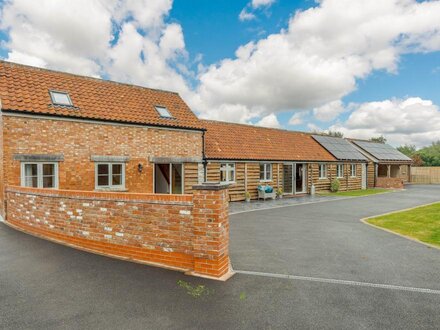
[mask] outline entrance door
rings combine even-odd
[[[284,164],[283,167],[283,181],[284,193],[287,194],[292,194],[294,193],[293,186],[293,164]]]
[[[182,173],[183,165],[181,164],[155,164],[154,173],[154,192],[164,194],[183,194],[183,177]]]
[[[306,168],[305,164],[296,164],[295,175],[295,193],[305,193],[306,181]]]

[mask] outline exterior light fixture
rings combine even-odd
[[[140,163],[138,165],[138,172],[141,173],[142,173],[143,169],[143,165]]]

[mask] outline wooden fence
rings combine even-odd
[[[420,184],[440,184],[440,167],[411,167],[411,183]]]

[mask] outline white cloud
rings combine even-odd
[[[266,7],[271,5],[276,1],[274,0],[252,0],[251,2],[251,6],[256,9],[257,8],[262,7]]]
[[[225,59],[209,67],[200,76],[200,85],[197,91],[203,101],[199,110],[208,116],[230,105],[242,105],[249,114],[262,117],[270,113],[277,113],[288,110],[318,108],[328,103],[339,99],[355,90],[357,80],[364,79],[375,70],[386,70],[390,72],[397,72],[400,56],[406,53],[440,51],[440,1],[418,2],[414,0],[388,0],[374,1],[352,0],[323,0],[318,2],[317,6],[304,11],[298,11],[290,20],[286,29],[258,41],[243,46],[238,49],[234,58]]]
[[[319,107],[313,109],[313,113],[315,118],[323,122],[327,122],[331,121],[335,119],[341,114],[346,111],[343,104],[341,100],[337,100],[325,104]]]
[[[301,111],[293,114],[291,118],[289,120],[289,125],[293,125],[294,126],[302,124],[304,121],[304,117],[310,112],[306,111]]]
[[[172,6],[172,0],[87,0],[61,1],[43,0],[39,1],[19,0],[8,0],[4,5],[0,14],[0,28],[8,31],[9,39],[5,46],[9,51],[6,59],[16,62],[94,76],[108,76],[112,79],[158,88],[175,90],[192,99],[190,90],[183,76],[176,68],[186,73],[185,61],[187,56],[182,28],[178,23],[166,23],[165,19]]]
[[[280,128],[281,126],[276,115],[272,113],[264,117],[259,121],[255,124],[258,126],[268,127],[273,128]]]
[[[249,21],[255,19],[256,17],[255,15],[247,10],[247,8],[243,8],[239,15],[239,20],[242,21]]]
[[[342,131],[346,137],[350,137],[366,139],[380,135],[384,135],[391,144],[398,146],[406,143],[421,146],[427,145],[436,140],[440,140],[440,108],[431,101],[422,99],[417,97],[413,97],[402,100],[398,99],[387,100],[376,102],[369,102],[351,106],[354,108],[347,121],[331,126],[330,130]]]

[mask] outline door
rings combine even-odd
[[[305,193],[306,173],[306,168],[305,164],[296,164],[295,169],[295,193],[299,194],[300,193]]]
[[[155,164],[154,173],[154,192],[161,194],[183,194],[183,164],[173,164]]]
[[[283,181],[284,193],[287,194],[292,194],[294,193],[293,186],[293,164],[284,164],[283,167]]]
[[[362,188],[363,190],[367,189],[367,167],[365,163],[363,163],[362,166]]]

